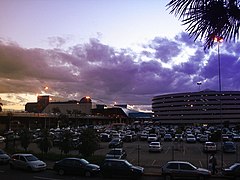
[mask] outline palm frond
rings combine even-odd
[[[195,37],[195,40],[199,38],[201,39],[205,38],[205,42],[204,49],[212,47],[214,41],[213,38],[215,36],[219,36],[223,37],[227,41],[236,41],[239,37],[240,15],[240,0],[171,0],[167,5],[168,9],[170,9],[170,13],[175,15],[182,19],[183,25],[187,25],[186,31],[188,32],[190,36]]]

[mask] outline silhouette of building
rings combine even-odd
[[[62,102],[50,102],[50,97],[48,96],[38,96],[37,101],[36,103],[27,103],[25,106],[25,110],[26,112],[43,113],[48,113],[48,114],[52,113],[71,114],[91,114],[92,104],[91,98],[89,97],[84,97],[79,101],[74,100]]]

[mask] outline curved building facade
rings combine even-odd
[[[213,123],[217,124],[222,123],[240,123],[240,91],[218,91],[204,90],[206,91],[181,93],[169,94],[161,95],[153,97],[152,102],[152,110],[154,114],[154,119],[159,121],[163,123],[171,124],[186,123],[184,124],[201,123]]]

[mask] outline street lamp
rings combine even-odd
[[[220,108],[220,114],[221,130],[221,168],[223,168],[223,147],[222,132],[222,127],[223,129],[222,124],[223,126],[222,117],[222,103],[221,98],[222,94],[221,90],[222,92],[221,76],[221,68],[220,53],[219,45],[223,42],[223,38],[219,36],[215,36],[214,38],[214,42],[217,42],[218,44],[218,50],[217,48],[218,56],[218,68],[219,84],[219,100],[220,106],[219,104]]]
[[[198,83],[197,81],[197,85],[199,86],[199,91],[200,93],[202,82],[200,81]]]

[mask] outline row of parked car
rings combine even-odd
[[[144,167],[135,166],[130,163],[123,157],[110,157],[105,159],[101,165],[93,164],[84,159],[76,158],[65,158],[55,162],[52,169],[60,175],[70,174],[86,176],[86,177],[102,175],[104,177],[110,177],[114,176],[121,177],[131,177],[138,178],[142,176],[144,172]],[[30,171],[43,171],[47,169],[47,164],[36,157],[32,154],[26,154],[22,153],[14,154],[11,157],[2,150],[0,150],[0,164],[9,164],[11,169],[20,169]],[[118,151],[116,148],[114,152]]]

